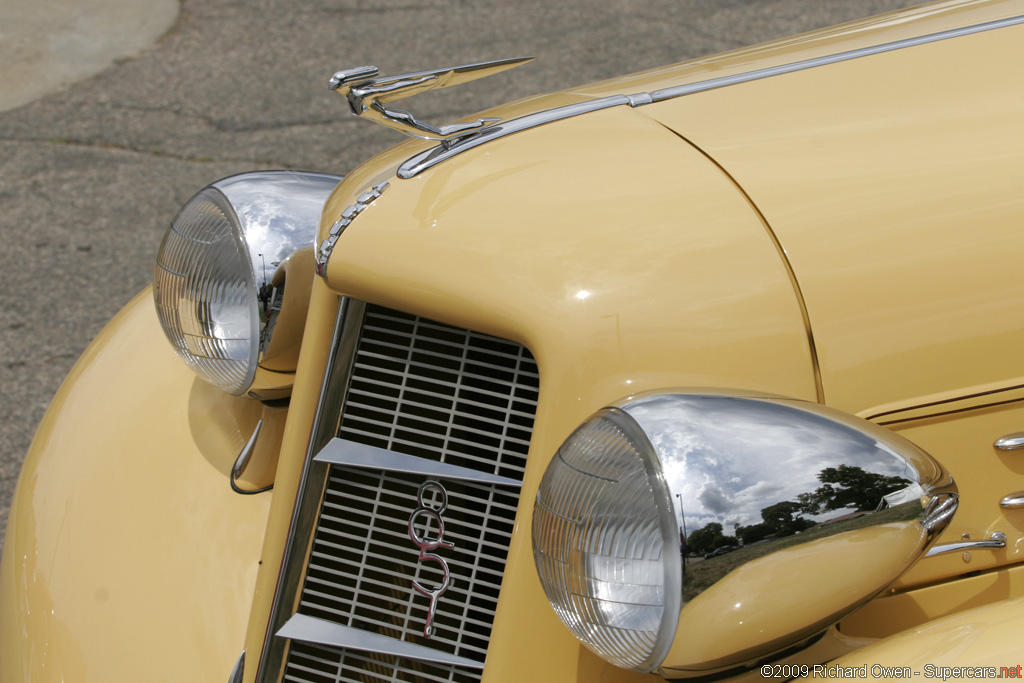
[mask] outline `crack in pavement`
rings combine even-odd
[[[158,149],[140,149],[108,142],[95,142],[64,138],[8,138],[0,137],[0,142],[79,147],[97,150],[118,151],[154,157],[159,157],[196,164],[225,163],[241,163],[259,166],[270,166],[289,169],[292,165],[265,159],[237,158],[217,158],[201,156],[188,156],[176,154]]]
[[[347,123],[344,114],[335,118],[285,121],[263,124],[257,123],[250,125],[232,125],[228,122],[202,113],[183,111],[175,108],[151,107],[136,104],[110,103],[109,108],[147,113],[168,113],[179,117],[201,121],[217,132],[238,133],[281,130],[309,126],[321,126]]]

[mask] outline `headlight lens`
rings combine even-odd
[[[216,188],[207,188],[191,199],[174,219],[159,248],[154,283],[154,294],[160,322],[179,356],[202,377],[227,392],[240,396],[251,385],[257,366],[259,323],[257,290],[248,250],[237,216],[225,196]]]
[[[624,668],[649,672],[663,660],[674,634],[680,608],[681,568],[678,531],[669,494],[650,444],[632,418],[615,409],[604,409],[588,420],[563,444],[548,469],[539,488],[533,522],[534,553],[540,577],[548,598],[561,618],[585,645],[607,660]]]

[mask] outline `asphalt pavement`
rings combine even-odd
[[[172,0],[0,0],[0,155],[0,408],[0,529],[4,529],[19,467],[44,410],[72,365],[109,318],[151,280],[155,252],[166,226],[180,205],[205,184],[224,176],[254,169],[285,168],[340,173],[402,139],[400,134],[348,117],[343,101],[325,86],[332,72],[345,67],[372,64],[389,74],[516,56],[535,55],[535,62],[498,76],[418,98],[416,113],[437,124],[507,101],[672,63],[917,4],[907,0],[562,0],[481,0],[185,0],[178,5]]]

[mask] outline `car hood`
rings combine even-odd
[[[707,91],[647,106],[641,110],[707,153],[743,188],[785,250],[806,305],[819,360],[825,401],[847,411],[870,415],[1021,385],[1024,374],[1022,312],[1024,284],[1018,274],[1024,211],[1024,94],[1017,71],[1001,67],[1024,60],[1024,26],[1017,24]],[[947,30],[951,26],[980,24],[1024,12],[1024,3],[974,3],[947,3],[882,19],[868,32],[853,29],[790,42],[788,60],[803,59],[826,43],[834,53]],[[675,75],[684,78],[692,66],[679,69]],[[777,45],[768,60],[779,62]]]
[[[1019,26],[979,32],[630,107],[617,105],[488,142],[403,180],[396,170],[432,143],[408,141],[353,171],[327,204],[318,243],[360,194],[388,182],[387,189],[343,233],[324,275],[333,290],[521,341],[538,352],[561,345],[561,358],[594,341],[595,329],[614,319],[619,333],[637,316],[635,335],[649,334],[649,343],[621,355],[623,384],[629,367],[705,385],[744,387],[821,400],[850,412],[870,415],[1024,383],[1019,310],[1024,297],[1006,240],[1024,219],[1024,138],[1021,94],[994,65],[1023,57],[1024,31]],[[1022,12],[1021,2],[950,2],[521,102],[490,112],[507,120],[564,105],[677,87],[992,21]],[[669,361],[652,352],[661,342],[685,351]]]
[[[634,392],[674,386],[727,386],[814,399],[816,392],[805,321],[786,266],[758,214],[728,176],[701,152],[658,123],[628,107],[613,107],[486,143],[404,180],[394,172],[416,146],[400,145],[351,172],[325,205],[319,240],[322,246],[337,225],[341,231],[323,271],[327,285],[337,293],[522,343],[534,353],[549,393],[579,398],[561,409],[557,417],[569,431],[595,410]],[[341,217],[359,212],[347,225]]]

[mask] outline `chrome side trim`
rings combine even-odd
[[[276,682],[281,678],[288,642],[272,637],[294,613],[299,594],[299,587],[305,574],[305,560],[317,521],[319,505],[314,502],[322,498],[326,483],[328,466],[313,463],[313,454],[321,450],[338,431],[344,394],[343,388],[347,385],[365,307],[365,303],[341,297],[339,303],[332,344],[327,360],[304,466],[295,500],[295,505],[265,638],[256,680],[261,683]]]
[[[510,478],[493,475],[467,468],[400,453],[335,437],[314,457],[314,461],[324,463],[379,470],[409,473],[439,478],[460,480],[520,488],[521,482]]]
[[[959,542],[935,546],[926,553],[925,557],[930,557],[943,554],[955,552],[986,548],[1006,548],[1006,535],[1001,532],[993,532],[989,539],[974,541],[966,540]]]
[[[357,198],[356,203],[345,208],[330,229],[326,238],[320,245],[317,252],[316,265],[316,273],[322,277],[326,277],[326,269],[329,258],[340,236],[356,217],[378,198],[391,184],[387,181],[382,181],[365,191]]]
[[[1004,509],[1017,509],[1024,508],[1024,492],[1018,492],[1005,496],[1000,503],[1000,507]]]
[[[230,479],[230,483],[232,490],[239,494],[248,495],[265,492],[272,489],[273,485],[253,490],[242,489],[238,484],[238,480],[242,475],[252,455],[264,421],[261,418],[257,423],[253,433],[247,442],[243,447],[232,469]]]
[[[403,641],[356,629],[300,614],[295,614],[277,633],[277,637],[329,646],[377,653],[442,664],[452,665],[479,670],[483,668],[483,664],[470,659],[460,657]]]
[[[244,671],[245,651],[244,649],[236,663],[229,677],[229,683],[243,683]]]
[[[1024,15],[929,34],[790,63],[653,91],[607,97],[539,112],[498,124],[477,132],[455,138],[414,156],[399,167],[398,178],[408,179],[433,166],[487,142],[543,125],[614,106],[625,105],[637,107],[683,96],[865,57],[1016,25],[1024,23]]]
[[[997,449],[1007,451],[1024,449],[1024,432],[1015,433],[1007,435],[995,441],[994,446]]]

